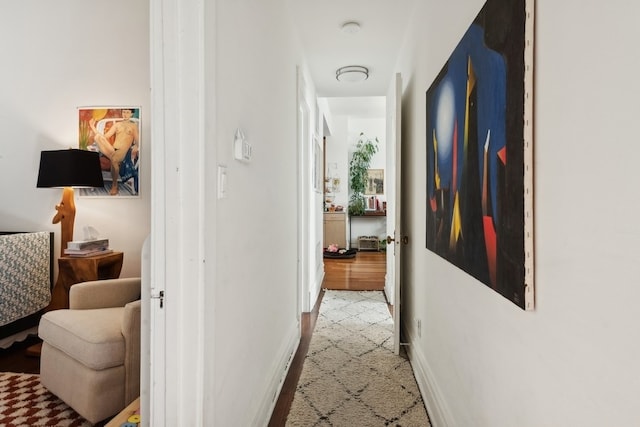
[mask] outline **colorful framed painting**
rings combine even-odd
[[[103,188],[83,188],[76,190],[80,197],[139,197],[139,170],[141,150],[141,138],[140,106],[119,106],[117,107],[78,107],[79,127],[79,149],[99,152],[104,184]]]
[[[532,0],[488,0],[485,4],[426,93],[426,158],[427,170],[426,247],[522,308],[529,310],[534,309],[533,276],[533,171],[532,152],[533,4]]]

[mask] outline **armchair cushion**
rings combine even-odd
[[[57,310],[46,313],[41,320],[39,328],[39,334],[42,339],[67,355],[72,355],[75,359],[91,369],[98,370],[123,365],[125,357],[125,344],[121,330],[124,307],[115,308],[80,310]]]

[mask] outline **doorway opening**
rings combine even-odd
[[[384,179],[387,162],[386,137],[386,96],[368,96],[366,97],[340,97],[320,98],[319,102],[326,106],[331,124],[330,135],[325,135],[324,153],[324,194],[323,247],[325,251],[347,249],[345,257],[326,252],[324,257],[325,277],[323,283],[323,289],[346,290],[384,290],[386,278],[386,245],[380,245],[386,236],[386,207],[387,203]],[[371,190],[365,192],[366,205],[364,215],[349,215],[350,191],[349,164],[358,140],[363,138],[377,141],[377,151],[373,156],[369,165],[373,182],[374,170],[377,186],[371,186]]]

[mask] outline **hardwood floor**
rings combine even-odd
[[[320,305],[325,289],[338,290],[384,290],[386,266],[386,252],[369,252],[363,251],[357,253],[355,258],[347,259],[324,259],[325,276],[323,281],[322,290],[316,304],[311,312],[302,314],[301,329],[301,341],[290,367],[269,423],[268,427],[281,427],[285,425],[289,410],[293,401],[298,381],[302,371],[303,365],[309,346],[317,318]]]
[[[325,275],[322,286],[324,289],[339,290],[384,290],[386,267],[386,252],[364,251],[356,252],[356,257],[349,259],[324,259],[324,263]]]
[[[39,338],[32,336],[21,342],[17,342],[7,349],[0,349],[0,371],[5,372],[25,373],[38,374],[40,369],[40,358],[27,355],[27,349],[31,346],[40,342]]]

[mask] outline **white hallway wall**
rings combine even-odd
[[[81,237],[83,226],[91,225],[110,240],[111,248],[125,252],[122,277],[140,276],[140,253],[143,241],[149,233],[150,201],[150,160],[153,147],[149,138],[149,25],[148,2],[117,0],[108,3],[90,3],[78,0],[63,0],[54,3],[32,0],[18,2],[0,2],[0,50],[5,61],[0,70],[0,127],[2,131],[0,148],[0,229],[18,231],[55,231],[56,256],[60,251],[60,224],[51,224],[62,190],[36,188],[40,151],[78,147],[78,106],[139,105],[141,109],[141,166],[140,198],[76,198],[75,237]],[[116,10],[127,10],[117,19],[109,19]],[[96,19],[105,21],[97,31]]]
[[[482,5],[482,1],[465,0],[455,7],[443,0],[418,5],[408,44],[403,50],[399,64],[405,80],[403,106],[405,231],[411,238],[405,252],[404,311],[414,364],[422,379],[427,376],[435,392],[430,408],[438,425],[463,426],[565,426],[640,425],[636,404],[640,389],[640,328],[637,318],[640,289],[636,279],[640,274],[637,252],[640,243],[638,183],[637,102],[640,92],[637,70],[640,63],[636,46],[640,31],[635,22],[640,6],[621,0],[606,3],[540,0],[536,2],[535,125],[535,255],[536,311],[525,312],[425,248],[425,92]],[[422,319],[421,338],[412,326],[415,319]]]
[[[332,134],[326,138],[326,162],[328,170],[330,164],[336,165],[332,177],[338,177],[340,181],[339,191],[335,193],[335,197],[334,204],[343,206],[345,210],[348,208],[349,196],[348,192],[349,188],[348,161],[349,158],[348,149],[347,123],[348,117],[343,115],[334,115],[332,118]]]
[[[270,0],[266,2],[218,0],[214,27],[216,31],[216,88],[215,101],[217,130],[216,134],[217,162],[228,167],[228,197],[217,201],[215,248],[217,254],[215,276],[210,284],[215,287],[211,310],[215,329],[213,335],[206,338],[216,340],[211,362],[214,366],[212,394],[204,397],[214,402],[213,419],[206,420],[208,425],[225,426],[237,425],[248,426],[267,422],[277,383],[284,374],[284,365],[298,339],[297,286],[296,280],[297,252],[296,184],[297,178],[296,65],[301,64],[300,52],[291,33],[291,26],[284,0]],[[241,128],[253,147],[253,160],[249,163],[238,162],[232,158],[232,142],[236,128]],[[211,182],[204,198],[215,197],[215,182]]]

